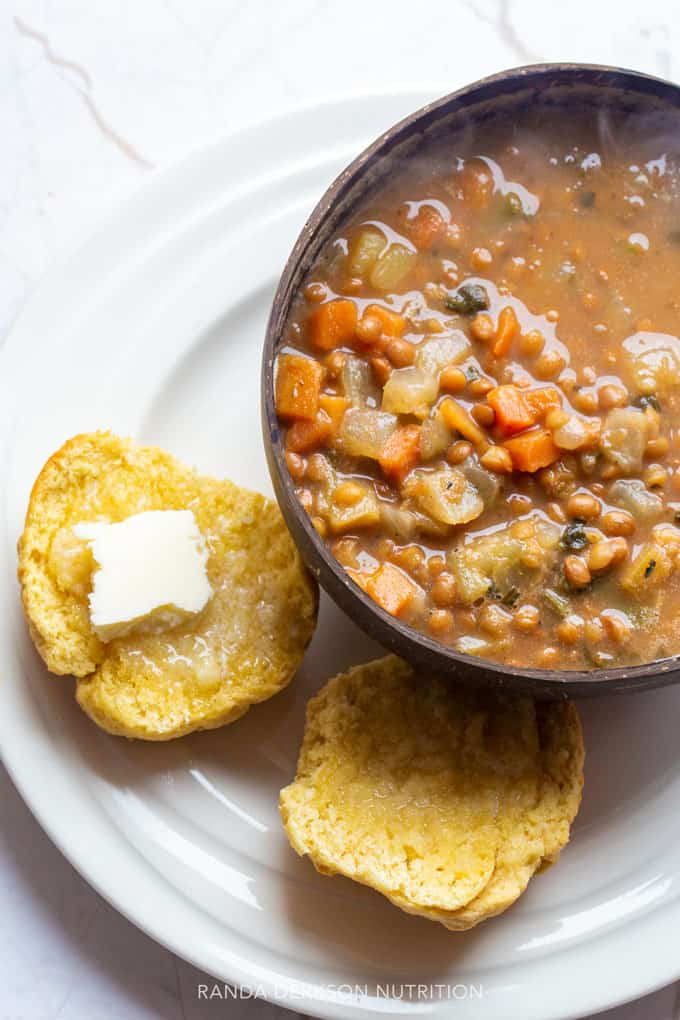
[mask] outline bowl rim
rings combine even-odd
[[[482,98],[485,92],[500,88],[496,98],[544,81],[548,76],[588,87],[622,87],[633,93],[649,95],[680,108],[680,86],[657,76],[616,66],[585,63],[540,62],[507,69],[479,79],[430,102],[395,123],[358,154],[331,182],[306,220],[287,259],[275,292],[265,334],[261,367],[261,423],[268,466],[279,507],[306,566],[337,605],[369,636],[415,665],[442,673],[451,673],[466,682],[547,698],[581,697],[647,690],[680,681],[680,654],[635,665],[588,670],[571,670],[514,666],[471,655],[441,643],[384,611],[347,573],[315,529],[307,512],[300,506],[283,454],[282,438],[274,404],[274,366],[280,345],[280,327],[287,317],[294,292],[292,284],[319,228],[360,178],[368,163],[388,152],[424,124]]]

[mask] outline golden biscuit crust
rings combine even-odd
[[[376,889],[402,909],[437,921],[454,930],[463,930],[506,908],[520,895],[536,869],[565,844],[580,798],[583,756],[579,722],[574,706],[561,703],[536,706],[530,698],[463,688],[448,679],[420,675],[393,655],[334,677],[309,703],[296,779],[280,793],[280,810],[289,841],[300,855],[308,854],[318,871],[330,875],[339,873]]]
[[[449,927],[464,930],[507,909],[525,890],[532,876],[554,863],[569,839],[570,827],[579,809],[583,786],[583,767],[585,755],[580,719],[574,702],[537,702],[534,707],[541,767],[540,778],[536,784],[522,780],[516,784],[512,799],[499,814],[500,841],[495,868],[491,879],[481,894],[459,911]]]
[[[33,486],[23,534],[19,542],[19,576],[24,607],[33,639],[50,672],[78,676],[77,700],[99,726],[114,734],[153,740],[169,739],[195,730],[222,726],[243,714],[251,704],[272,696],[291,680],[315,629],[318,589],[305,570],[276,505],[262,496],[229,483],[201,476],[158,448],[141,446],[110,433],[100,432],[73,437],[49,459]],[[191,508],[209,548],[208,574],[215,594],[199,618],[164,633],[132,635],[103,644],[90,628],[87,593],[64,581],[64,573],[55,568],[55,556],[73,524],[95,520],[116,521],[145,510]]]

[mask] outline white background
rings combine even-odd
[[[572,0],[566,5],[541,0],[430,0],[426,4],[403,0],[240,0],[27,0],[0,3],[0,343],[45,270],[91,231],[100,218],[161,168],[227,132],[277,112],[347,94],[415,88],[441,94],[478,77],[517,64],[542,60],[574,60],[618,64],[680,80],[680,20],[673,0]],[[121,1016],[128,1020],[207,1020],[227,1016],[271,1020],[290,1015],[260,1002],[202,1001],[197,985],[213,981],[158,946],[124,920],[80,879],[38,828],[0,768],[0,1020],[110,1020]],[[678,1020],[680,998],[672,988],[604,1015],[614,1020]]]

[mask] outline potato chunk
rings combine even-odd
[[[663,547],[656,542],[650,541],[643,546],[621,575],[620,584],[625,591],[637,598],[641,597],[652,591],[670,576],[673,570],[673,563],[671,558]]]
[[[530,571],[533,584],[537,575],[544,576],[555,561],[560,529],[536,514],[530,518],[510,524],[489,535],[483,535],[457,547],[449,554],[449,562],[457,584],[457,590],[462,603],[471,605],[494,589],[501,593],[517,583],[521,587],[522,573]],[[539,562],[537,567],[528,567],[525,562],[527,551],[533,549],[539,553]]]
[[[350,408],[344,415],[338,435],[338,439],[343,453],[350,456],[365,457],[378,460],[381,456],[386,443],[397,427],[397,419],[394,415],[368,408]]]
[[[410,249],[404,244],[392,243],[378,259],[372,269],[370,276],[370,282],[372,286],[384,292],[390,291],[397,287],[414,266],[417,256],[415,251]]]
[[[478,517],[484,511],[484,503],[475,487],[459,469],[446,467],[434,471],[420,470],[413,471],[405,483],[402,490],[405,496],[410,499],[425,513],[440,523],[453,526],[466,523]]]
[[[383,390],[382,407],[384,411],[396,414],[408,414],[422,411],[426,413],[428,408],[435,400],[438,394],[438,382],[433,376],[417,366],[410,366],[395,370],[391,374]]]
[[[335,534],[370,527],[376,525],[380,519],[379,503],[372,489],[367,484],[360,499],[351,506],[341,505],[334,501],[332,492],[326,514],[326,519],[331,530]]]

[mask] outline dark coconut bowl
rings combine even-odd
[[[316,531],[296,497],[294,485],[286,467],[282,437],[274,406],[274,366],[296,294],[319,254],[366,196],[377,190],[396,166],[440,140],[454,142],[494,118],[519,116],[528,109],[544,108],[548,116],[558,117],[594,106],[604,113],[633,114],[647,118],[652,132],[660,119],[675,116],[680,140],[680,87],[651,76],[612,67],[572,64],[545,64],[518,68],[488,77],[425,106],[385,132],[338,176],[318,203],[304,227],[290,255],[277,288],[267,328],[262,363],[262,426],[269,468],[280,508],[306,565],[332,599],[371,637],[418,667],[455,675],[464,681],[550,698],[645,690],[680,680],[680,655],[640,665],[584,671],[570,671],[508,666],[456,651],[405,624],[381,609],[347,574]]]

